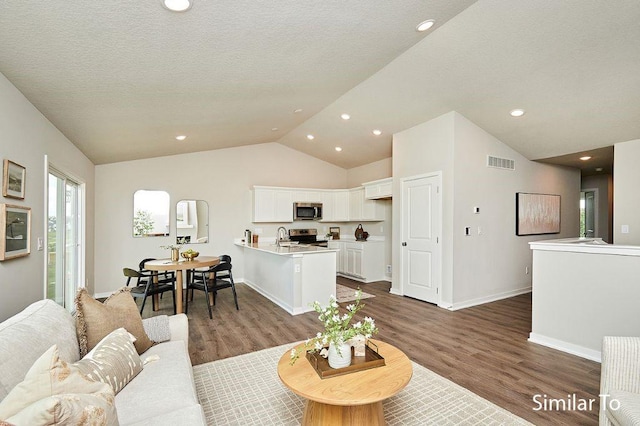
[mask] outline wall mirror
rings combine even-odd
[[[189,244],[209,243],[208,231],[209,227],[208,212],[208,202],[201,200],[180,200],[176,205],[176,217],[177,243],[185,242]]]
[[[133,230],[133,237],[169,236],[170,197],[166,191],[143,190],[139,190],[134,193]]]

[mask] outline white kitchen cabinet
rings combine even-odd
[[[293,202],[323,203],[323,191],[315,190],[297,189],[293,191]]]
[[[365,190],[364,187],[351,189],[349,193],[349,221],[380,221],[384,220],[384,206],[382,203],[375,200],[369,200],[365,198]]]
[[[349,190],[326,190],[323,195],[323,222],[345,222],[349,220]]]
[[[376,281],[380,281],[385,279],[384,270],[384,243],[381,241],[369,241],[365,242],[351,241],[337,241],[333,240],[328,243],[329,248],[338,249],[336,269],[337,273],[342,276],[366,283]]]
[[[384,199],[392,197],[392,188],[393,178],[387,178],[379,180],[363,183],[365,191],[365,199]]]
[[[253,192],[253,201],[254,207],[253,222],[274,222],[278,223],[287,222],[293,222],[293,193],[290,189],[263,187],[255,186]]]

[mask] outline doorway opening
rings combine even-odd
[[[586,189],[580,193],[580,229],[579,233],[580,237],[593,238],[598,235],[597,223],[597,196],[598,198],[597,189]]]

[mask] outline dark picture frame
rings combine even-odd
[[[30,254],[31,226],[31,210],[29,207],[7,204],[0,204],[0,261],[26,256]]]
[[[23,199],[25,198],[26,175],[26,168],[8,159],[4,159],[3,168],[3,196],[8,198]]]
[[[517,192],[516,195],[516,236],[532,235],[553,234],[560,233],[561,207],[561,195]]]

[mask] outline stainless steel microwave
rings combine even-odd
[[[322,220],[322,210],[323,208],[322,203],[315,203],[295,202],[293,208],[294,220]]]

